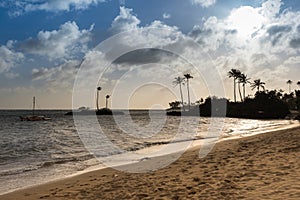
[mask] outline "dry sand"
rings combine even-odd
[[[162,169],[156,171],[143,174],[131,174],[117,171],[113,169],[105,169],[91,172],[63,180],[10,193],[0,197],[5,200],[14,199],[129,199],[273,199],[294,199],[300,200],[300,128],[292,129],[257,135],[251,137],[234,140],[224,141],[216,145],[214,149],[209,155],[202,159],[198,158],[198,150],[195,149],[185,152],[181,158],[172,164]],[[141,163],[146,165],[149,160]],[[159,158],[155,161],[159,162]]]

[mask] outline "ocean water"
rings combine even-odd
[[[42,121],[32,122],[20,121],[19,116],[30,115],[30,111],[14,110],[1,110],[0,115],[0,182],[0,194],[14,190],[62,178],[96,167],[106,167],[95,156],[99,158],[113,156],[123,154],[126,152],[134,152],[148,149],[158,146],[180,143],[186,141],[199,141],[214,137],[216,140],[220,140],[247,136],[261,132],[265,132],[288,127],[298,125],[298,121],[284,120],[254,120],[227,118],[222,120],[221,128],[219,132],[209,131],[215,127],[214,121],[210,118],[166,116],[164,112],[160,111],[130,111],[121,116],[81,116],[79,123],[77,118],[74,123],[73,116],[65,116],[66,111],[55,110],[47,111],[37,111],[37,114],[44,115],[53,119],[46,121]],[[97,137],[97,143],[93,135],[99,131],[101,138]]]

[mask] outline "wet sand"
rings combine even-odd
[[[6,200],[15,199],[111,199],[227,199],[295,199],[300,200],[300,127],[291,129],[261,134],[245,138],[220,142],[214,148],[206,157],[201,159],[198,157],[199,149],[192,149],[184,153],[180,159],[168,166],[159,170],[141,174],[134,174],[122,172],[110,168],[90,172],[70,178],[14,192],[1,196],[0,199]],[[141,166],[160,162],[165,157],[160,157],[138,163]]]

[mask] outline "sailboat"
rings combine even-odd
[[[43,121],[50,120],[52,119],[44,116],[39,116],[35,115],[35,113],[36,99],[37,98],[33,97],[33,104],[32,115],[30,116],[20,116],[21,121]]]

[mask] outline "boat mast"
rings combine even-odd
[[[33,111],[33,117],[35,114],[35,102],[36,104],[35,99],[35,95],[33,98],[33,109],[32,113]]]

